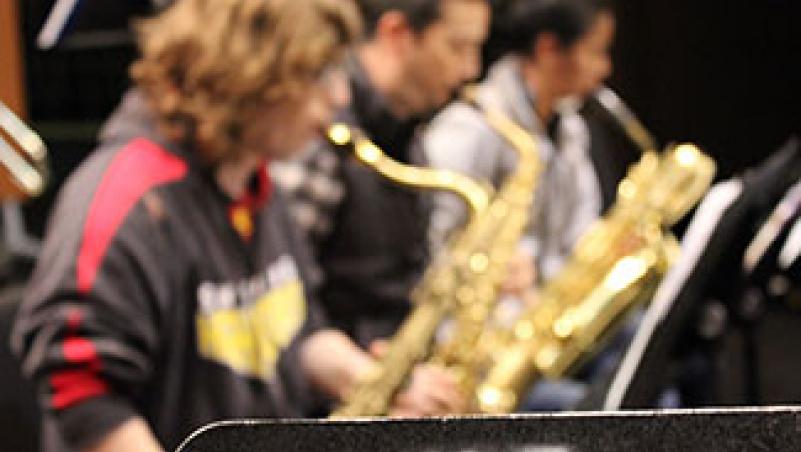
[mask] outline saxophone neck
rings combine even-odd
[[[658,149],[657,142],[653,136],[628,106],[613,90],[606,86],[602,86],[592,95],[592,99],[596,101],[610,116],[620,127],[630,141],[637,146],[642,153],[652,152]]]
[[[389,157],[359,129],[342,123],[337,123],[330,126],[326,132],[326,138],[335,148],[344,150],[353,155],[362,163],[374,170],[386,178],[400,185],[421,189],[446,191],[454,193],[462,198],[468,207],[472,216],[476,216],[486,209],[492,194],[489,188],[463,175],[453,171],[420,167],[401,163]]]
[[[478,94],[478,86],[470,84],[462,88],[460,96],[462,101],[482,114],[491,128],[506,141],[517,154],[519,158],[517,168],[526,171],[534,170],[534,172],[539,171],[539,150],[537,139],[522,127],[497,108],[490,108],[481,103]]]

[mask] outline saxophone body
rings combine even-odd
[[[394,396],[405,382],[414,366],[428,358],[436,332],[443,320],[453,311],[456,301],[455,294],[458,281],[475,273],[487,270],[474,258],[473,245],[476,233],[467,230],[453,238],[446,247],[434,259],[411,294],[413,309],[390,341],[386,352],[379,361],[375,374],[366,376],[354,389],[352,393],[332,412],[332,417],[382,416],[387,414]],[[415,167],[401,164],[389,158],[357,129],[343,124],[335,124],[327,130],[327,139],[337,147],[355,155],[357,159],[377,172],[402,185],[423,189],[449,190],[460,196],[468,206],[471,214],[471,222],[482,222],[489,208],[490,193],[478,183],[457,173]]]
[[[517,154],[516,168],[503,180],[482,222],[468,225],[468,230],[481,228],[474,244],[474,256],[487,256],[487,271],[460,280],[456,294],[457,304],[449,337],[435,346],[430,362],[446,367],[456,378],[462,392],[470,401],[479,381],[475,369],[481,365],[483,355],[477,352],[500,297],[499,288],[507,275],[508,266],[530,221],[530,215],[541,165],[536,139],[528,132],[498,110],[483,107],[478,103],[474,92],[466,91],[463,97],[473,108],[479,110],[493,130],[503,138]],[[476,411],[476,406],[468,406],[468,411]]]
[[[434,352],[433,360],[452,369],[465,389],[474,387],[475,382],[469,378],[471,344],[476,343],[498,296],[498,290],[527,222],[540,165],[535,142],[524,131],[510,128],[508,138],[514,141],[519,152],[519,162],[516,170],[493,196],[470,179],[448,171],[414,168],[392,161],[354,129],[339,125],[329,128],[328,138],[332,143],[349,148],[361,161],[392,180],[412,187],[453,191],[460,195],[471,208],[471,216],[465,228],[454,235],[436,256],[411,294],[413,309],[389,343],[387,353],[380,359],[376,374],[366,377],[333,413],[333,417],[380,416],[388,413],[394,395],[405,382],[415,365],[431,357],[436,332],[447,318],[455,318],[454,336]]]
[[[618,199],[612,209],[583,235],[562,271],[539,291],[537,304],[527,310],[508,331],[487,331],[482,339],[482,350],[489,350],[487,358],[472,371],[482,380],[474,394],[477,411],[485,413],[504,413],[513,411],[534,381],[539,377],[556,378],[564,376],[590,355],[634,306],[651,298],[662,278],[679,253],[678,243],[668,229],[696,204],[711,183],[715,172],[715,163],[694,146],[686,144],[672,147],[660,155],[652,150],[653,139],[630,113],[622,127],[639,131],[632,139],[643,151],[640,161],[633,166],[618,187]]]

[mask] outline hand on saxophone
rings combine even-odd
[[[417,364],[412,372],[408,383],[395,397],[389,413],[389,417],[425,417],[458,414],[466,412],[467,406],[467,401],[460,390],[455,376],[442,366],[427,363]],[[384,340],[376,340],[371,345],[370,350],[373,355],[379,357],[384,354],[388,343]]]
[[[408,384],[395,398],[389,413],[389,417],[422,417],[450,415],[464,413],[467,407],[466,400],[459,389],[456,379],[448,370],[440,366],[432,364],[421,364],[416,366],[412,373]]]

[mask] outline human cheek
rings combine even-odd
[[[601,58],[600,67],[599,83],[607,78],[612,75],[613,69],[613,64],[608,54],[605,52]]]
[[[303,113],[297,116],[295,121],[294,128],[298,143],[302,145],[315,138],[331,119],[325,107],[322,103],[313,103],[306,108]]]
[[[418,85],[415,90],[417,98],[425,99],[426,108],[431,108],[440,102],[444,92],[448,91],[453,69],[449,65],[449,60],[437,54],[433,54],[423,62],[418,69]]]
[[[598,58],[593,55],[587,54],[582,57],[579,61],[578,68],[578,81],[580,94],[593,90],[602,79],[603,75],[603,70],[602,65]]]
[[[464,53],[456,52],[450,49],[446,49],[443,53],[442,57],[444,70],[433,76],[440,78],[443,87],[443,91],[445,91],[445,95],[449,95],[464,82],[467,80],[467,75],[466,66],[469,64]]]
[[[298,110],[285,112],[281,119],[276,123],[274,129],[281,142],[279,146],[281,152],[288,155],[302,149],[304,145],[314,137],[314,130],[310,116],[303,108]]]

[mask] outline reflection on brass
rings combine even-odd
[[[538,304],[524,313],[510,331],[497,331],[488,338],[496,351],[487,367],[477,371],[486,375],[474,395],[480,412],[487,413],[511,412],[518,406],[529,387],[539,377],[558,378],[563,376],[599,347],[600,341],[611,332],[629,310],[639,302],[650,299],[658,283],[678,254],[678,245],[668,229],[695,205],[711,183],[715,170],[714,162],[692,145],[680,145],[670,149],[662,155],[647,150],[619,186],[618,200],[609,213],[589,229],[576,245],[572,256],[561,272],[540,290]]]
[[[529,133],[497,109],[486,108],[478,102],[474,87],[467,87],[462,94],[462,99],[482,114],[492,129],[508,143],[518,156],[514,171],[506,177],[493,199],[485,217],[479,221],[469,224],[466,232],[475,236],[471,245],[473,252],[469,268],[473,270],[473,274],[466,273],[460,283],[460,290],[469,290],[478,295],[455,311],[451,335],[435,347],[430,361],[445,367],[455,375],[462,391],[470,399],[475,392],[479,382],[476,370],[481,367],[485,355],[495,347],[483,340],[485,331],[499,299],[499,289],[508,273],[509,263],[518,249],[519,242],[528,224],[536,186],[541,168],[537,142]],[[469,406],[468,411],[475,411],[476,406]]]
[[[361,382],[332,415],[336,417],[371,416],[386,415],[395,394],[406,380],[415,365],[430,356],[435,333],[446,318],[452,315],[455,319],[452,339],[434,352],[434,359],[451,368],[466,390],[473,390],[471,353],[489,313],[493,309],[498,289],[527,222],[540,165],[534,140],[518,128],[506,128],[505,135],[511,135],[520,153],[516,171],[508,177],[495,195],[489,200],[491,195],[470,179],[452,172],[410,167],[391,160],[356,130],[341,124],[328,129],[328,140],[355,153],[358,159],[386,177],[401,184],[418,188],[445,189],[459,193],[471,208],[472,214],[465,228],[453,236],[446,246],[439,252],[411,294],[414,308],[390,341],[387,352],[380,361],[380,372]]]
[[[480,213],[486,209],[490,195],[489,190],[466,176],[452,171],[431,169],[402,164],[388,157],[378,146],[373,143],[358,129],[342,123],[337,123],[330,126],[326,132],[326,137],[330,143],[338,148],[345,149],[355,155],[361,162],[388,179],[401,185],[422,189],[441,190],[453,192],[458,195],[465,201],[473,215]]]
[[[372,416],[386,415],[395,394],[406,380],[414,365],[427,357],[437,328],[455,305],[458,282],[462,276],[459,271],[466,268],[467,262],[474,253],[469,247],[470,236],[466,234],[459,238],[455,239],[452,246],[441,253],[427,270],[411,295],[414,308],[390,341],[385,354],[380,360],[376,372],[364,377],[340,406],[331,415],[335,417]],[[352,153],[361,162],[390,180],[412,188],[447,190],[454,192],[461,196],[469,207],[472,222],[485,217],[490,195],[486,190],[470,179],[456,173],[415,167],[402,164],[389,158],[357,129],[344,124],[335,124],[327,129],[327,138],[334,146]],[[457,256],[461,260],[462,268],[453,265]],[[472,297],[470,293],[458,292],[463,299]]]
[[[0,102],[0,200],[21,199],[38,196],[45,188],[48,176],[47,167],[47,151],[44,143],[41,138],[20,120],[7,106]]]

